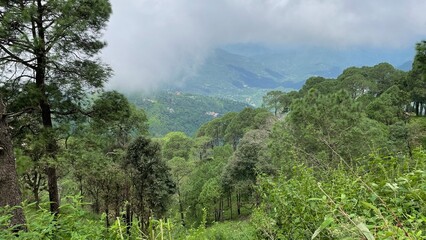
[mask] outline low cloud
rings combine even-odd
[[[186,0],[111,0],[114,12],[105,35],[108,45],[103,54],[103,59],[113,67],[115,74],[110,83],[110,87],[126,90],[133,89],[151,89],[161,84],[176,80],[178,75],[182,77],[192,73],[210,52],[219,46],[237,43],[259,43],[268,45],[285,46],[335,48],[361,47],[395,49],[413,47],[414,43],[426,35],[426,16],[424,12],[426,0],[359,0],[355,1],[327,0],[220,0],[208,1]]]

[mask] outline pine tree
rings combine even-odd
[[[111,7],[108,0],[23,0],[15,1],[1,0],[0,5],[0,66],[6,71],[1,80],[1,89],[7,99],[6,103],[11,111],[21,111],[31,109],[41,121],[46,137],[46,155],[55,162],[58,149],[54,134],[54,119],[77,114],[82,106],[82,100],[88,89],[100,89],[110,74],[110,70],[95,57],[106,44],[99,39],[111,13]],[[45,168],[48,179],[48,188],[51,205],[50,210],[54,213],[59,213],[59,196],[57,182],[57,171],[54,163]]]

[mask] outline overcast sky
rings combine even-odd
[[[421,0],[111,0],[113,12],[105,37],[108,44],[102,57],[114,69],[115,75],[109,85],[115,88],[141,88],[148,89],[170,80],[178,74],[192,71],[208,54],[213,49],[227,44],[251,42],[283,46],[312,46],[326,48],[340,48],[367,47],[397,49],[413,47],[415,42],[423,39],[426,35],[426,0]]]

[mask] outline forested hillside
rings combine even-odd
[[[185,133],[190,136],[193,136],[201,125],[217,117],[222,116],[229,112],[238,112],[250,105],[230,100],[192,94],[177,92],[166,92],[161,91],[153,94],[136,94],[128,95],[129,101],[133,103],[138,107],[144,109],[148,117],[149,129],[150,134],[154,136],[163,136],[169,132],[176,131],[180,131]]]
[[[155,97],[126,96],[118,91],[107,91],[103,88],[113,71],[97,57],[105,44],[100,38],[112,11],[109,0],[38,1],[0,1],[0,65],[3,70],[0,83],[0,239],[293,239],[426,239],[426,41],[417,43],[411,71],[405,72],[385,63],[370,66],[346,68],[337,78],[310,77],[298,91],[284,92],[277,89],[264,94],[262,108],[243,107],[239,103],[179,93],[170,93]],[[196,120],[186,127],[182,117],[190,118],[194,114],[212,119],[204,123]],[[150,126],[161,129],[175,129],[163,136],[150,134]],[[172,120],[190,134],[196,124],[201,124],[193,136],[178,130]],[[158,112],[167,110],[170,114],[167,119],[156,119]]]
[[[57,148],[55,158],[50,157],[45,147],[46,135],[36,128],[36,118],[27,131],[19,125],[34,113],[23,113],[9,124],[15,126],[12,133],[17,163],[17,174],[24,201],[22,213],[26,220],[19,225],[12,219],[19,213],[5,208],[0,222],[4,227],[0,233],[1,238],[8,238],[14,234],[25,239],[68,238],[84,238],[137,239],[143,236],[148,239],[293,239],[325,238],[382,239],[393,237],[400,239],[425,239],[426,155],[423,149],[426,145],[426,122],[422,91],[426,64],[423,51],[426,42],[417,45],[418,52],[411,72],[404,72],[384,63],[371,67],[351,67],[335,79],[311,77],[299,91],[290,92],[272,91],[264,96],[264,108],[249,108],[219,116],[201,126],[193,138],[182,132],[170,132],[161,138],[151,139],[147,133],[149,123],[143,110],[130,103],[125,96],[117,92],[104,92],[90,101],[85,113],[68,120],[55,120],[52,128]],[[58,179],[60,206],[52,215],[49,211],[48,177],[43,170],[52,164],[58,169]],[[179,98],[169,94],[164,97],[171,103]],[[7,102],[12,106],[14,97]]]

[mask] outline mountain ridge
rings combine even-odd
[[[327,78],[336,78],[346,68],[352,66],[373,66],[382,62],[390,62],[393,66],[407,70],[407,61],[413,53],[402,51],[393,52],[384,50],[377,52],[370,50],[348,50],[344,51],[320,49],[304,49],[300,51],[291,48],[275,50],[255,45],[238,45],[234,46],[226,46],[214,50],[209,56],[199,67],[194,75],[187,77],[185,81],[175,81],[181,83],[179,86],[171,84],[166,87],[178,91],[230,99],[247,103],[254,106],[260,106],[262,97],[267,92],[273,90],[291,91],[299,89],[310,76],[321,76]]]

